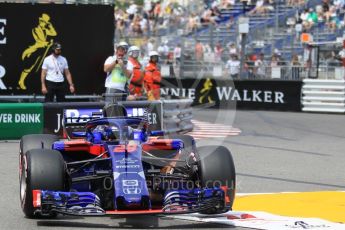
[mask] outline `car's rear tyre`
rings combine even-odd
[[[223,186],[227,186],[228,188],[227,194],[230,199],[230,208],[231,210],[235,197],[236,173],[234,163],[232,156],[230,152],[226,147],[222,146],[205,146],[197,148],[197,152],[200,158],[198,166],[198,173],[201,185],[203,187],[211,188]],[[223,207],[215,208],[203,211],[201,213],[207,214],[211,214],[224,213],[230,209]]]
[[[52,149],[52,146],[54,142],[59,140],[58,136],[50,134],[29,134],[31,135],[26,135],[21,138],[20,143],[20,152],[21,154],[25,153],[29,150],[34,149]]]
[[[26,217],[31,218],[39,217],[40,215],[35,213],[36,210],[33,206],[33,201],[32,190],[44,190],[63,191],[65,188],[65,164],[62,156],[59,152],[55,150],[41,149],[32,149],[23,154],[20,163],[20,196],[21,206],[24,213]],[[51,215],[55,215],[52,212]]]

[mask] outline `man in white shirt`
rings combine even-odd
[[[71,74],[69,70],[68,65],[66,58],[61,55],[61,44],[57,43],[54,43],[53,47],[53,53],[44,59],[42,67],[41,76],[41,90],[45,97],[45,102],[54,102],[54,97],[56,94],[56,101],[61,102],[65,100],[65,88],[64,75],[65,75],[69,85],[69,89],[72,94],[75,90]]]
[[[118,100],[122,100],[122,101],[126,100],[128,92],[127,85],[130,75],[127,70],[126,65],[125,54],[126,56],[128,44],[125,42],[120,42],[115,48],[115,52],[113,56],[109,56],[106,60],[104,64],[104,71],[108,74],[105,83],[106,90],[105,95],[105,103],[114,103]]]
[[[238,60],[238,56],[234,54],[232,54],[230,58],[227,62],[225,67],[228,71],[232,79],[237,79],[239,75],[240,69],[240,61]]]

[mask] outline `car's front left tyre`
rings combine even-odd
[[[33,205],[33,197],[32,190],[41,190],[64,191],[65,187],[65,163],[61,154],[61,153],[55,150],[41,149],[32,149],[21,155],[23,156],[20,159],[19,177],[20,185],[20,197],[21,207],[26,217],[31,218],[39,217],[40,216],[36,211],[36,209]],[[51,215],[55,215],[52,212]]]

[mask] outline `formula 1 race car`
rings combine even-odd
[[[71,131],[67,139],[59,140],[57,136],[49,134],[37,134],[22,136],[20,143],[20,161],[19,165],[20,197],[22,210],[27,217],[34,218],[44,216],[54,216],[58,213],[72,215],[96,216],[101,215],[161,214],[173,214],[197,212],[208,214],[216,214],[225,212],[231,209],[235,196],[235,168],[231,154],[227,148],[222,146],[209,146],[196,148],[194,139],[187,135],[172,135],[165,137],[161,131],[147,131],[147,123],[144,118],[128,117],[124,114],[108,116],[105,114],[97,118],[89,118],[87,122],[83,123],[84,131]],[[85,118],[74,118],[72,123],[68,117],[63,117],[66,129],[66,124],[77,125]]]

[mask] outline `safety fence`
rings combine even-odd
[[[345,113],[345,80],[324,80],[306,79],[303,80],[302,93],[302,111],[315,112]]]
[[[0,139],[17,139],[26,134],[44,133],[57,135],[63,137],[63,117],[65,113],[72,119],[77,119],[78,117],[86,118],[90,117],[92,111],[102,112],[105,102],[65,102],[63,103],[0,103]],[[193,100],[187,99],[186,100],[134,101],[126,101],[121,103],[126,109],[129,117],[141,117],[149,123],[148,131],[161,130],[167,133],[184,133],[193,129],[191,121],[192,117],[192,111],[191,106]]]
[[[243,68],[243,71],[240,71],[240,62],[235,61],[228,64],[222,61],[216,62],[205,61],[201,62],[191,61],[190,62],[186,61],[183,65],[177,63],[173,63],[169,65],[165,64],[161,64],[161,71],[163,76],[167,77],[190,78],[198,78],[208,76],[212,76],[212,78],[222,78],[227,79],[231,78],[238,79],[271,79],[296,80],[309,78],[326,79],[332,79],[339,80],[344,78],[344,68],[341,63],[336,61],[330,62],[320,62],[318,69],[316,66],[308,67],[308,62],[301,62],[297,64],[287,61],[281,61],[273,63],[267,60],[265,60],[259,65],[252,61],[246,62]]]

